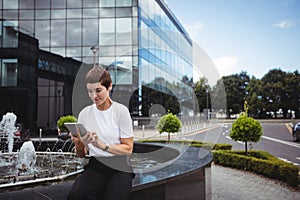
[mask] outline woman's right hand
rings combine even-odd
[[[82,138],[79,133],[79,137],[83,144],[84,144],[87,148],[88,144],[92,143],[93,136],[94,132],[87,131],[87,132]]]

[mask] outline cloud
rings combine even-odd
[[[281,21],[275,24],[273,24],[273,27],[282,28],[290,28],[294,26],[294,23],[288,20],[284,20],[286,21]]]
[[[238,66],[237,66],[239,58],[236,56],[225,56],[221,57],[218,58],[214,59],[213,60],[213,61],[218,71],[220,76],[223,76],[230,75],[238,73]]]
[[[189,33],[190,37],[194,40],[196,39],[200,30],[204,28],[204,23],[199,21],[198,22],[194,22],[194,23],[190,25],[191,24],[183,24],[183,25],[188,33]]]

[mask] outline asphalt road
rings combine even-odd
[[[292,162],[300,168],[300,142],[294,142],[291,133],[291,128],[288,124],[284,123],[261,123],[263,128],[263,134],[260,141],[257,143],[252,143],[252,147],[248,147],[248,149],[251,148],[254,150],[261,150],[266,151],[275,156],[288,162]],[[245,146],[243,142],[237,142],[232,140],[229,135],[230,133],[230,129],[232,124],[228,123],[222,126],[218,126],[212,129],[202,131],[196,135],[187,136],[184,138],[190,139],[197,140],[205,142],[220,143],[225,143],[233,145],[233,150],[244,150]]]

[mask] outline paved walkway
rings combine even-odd
[[[273,180],[251,173],[240,170],[229,168],[224,167],[213,164],[211,170],[211,187],[211,199],[214,200],[300,200],[300,190],[296,191],[295,189],[289,188],[283,185],[277,181]]]

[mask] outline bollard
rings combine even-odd
[[[40,127],[39,132],[39,141],[41,144],[42,133],[42,129]]]
[[[145,135],[145,125],[142,125],[142,136],[144,139]]]

